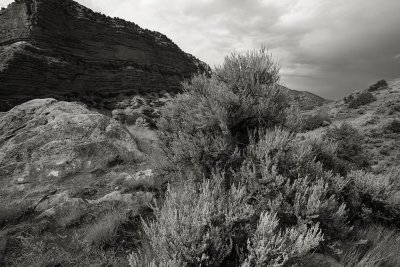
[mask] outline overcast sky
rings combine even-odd
[[[78,2],[94,10],[113,17],[118,17],[137,23],[139,26],[164,33],[185,51],[194,55],[212,66],[222,63],[224,56],[235,50],[240,51],[261,47],[262,43],[269,48],[275,58],[282,66],[281,74],[283,84],[293,89],[309,91],[330,99],[339,98],[356,89],[362,89],[379,79],[388,79],[400,77],[400,0],[228,0],[78,0]],[[0,0],[0,7],[13,1],[9,0]]]

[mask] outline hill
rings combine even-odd
[[[289,96],[289,99],[299,105],[300,109],[305,110],[311,110],[321,106],[330,102],[332,101],[323,98],[312,93],[305,91],[299,91],[287,88],[288,87],[282,86],[281,85],[280,89]]]

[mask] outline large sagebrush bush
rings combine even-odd
[[[237,147],[242,148],[248,143],[248,132],[260,127],[264,128],[273,127],[277,125],[285,125],[288,117],[288,104],[284,95],[280,92],[278,84],[279,78],[278,73],[279,69],[265,49],[242,54],[234,53],[226,58],[222,66],[216,68],[211,78],[203,75],[194,76],[191,80],[183,84],[184,92],[162,109],[161,116],[158,126],[167,154],[174,168],[188,169],[200,176],[209,175],[214,167],[224,168],[236,163],[236,158],[231,156]],[[291,122],[295,121],[291,116]]]

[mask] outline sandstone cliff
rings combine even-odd
[[[53,97],[59,99],[77,99],[99,107],[113,108],[113,98],[140,93],[151,93],[163,90],[172,91],[179,90],[182,79],[190,76],[194,73],[205,70],[208,66],[182,50],[163,34],[143,29],[133,23],[96,13],[71,0],[17,0],[5,9],[0,11],[0,111],[8,110],[14,106],[34,98]]]

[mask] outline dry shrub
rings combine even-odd
[[[396,133],[400,133],[400,121],[395,119],[396,120],[392,120],[386,127],[386,128],[389,132]]]
[[[359,108],[359,107],[373,102],[377,100],[376,99],[371,92],[364,92],[348,100],[348,107],[352,109],[354,109]]]
[[[382,224],[400,226],[400,173],[398,170],[394,170],[385,174],[374,174],[361,171],[355,171],[350,173],[347,178],[349,182],[344,190],[348,192],[353,203],[356,203],[358,210],[357,212],[358,216],[366,218]]]
[[[368,91],[377,91],[382,90],[388,88],[388,82],[387,84],[386,80],[379,80],[378,82],[374,84],[369,87]]]
[[[336,152],[338,158],[344,161],[343,163],[348,165],[347,170],[354,169],[365,168],[369,166],[369,163],[366,157],[365,152],[363,149],[364,136],[354,127],[347,123],[343,123],[339,126],[334,126],[329,128],[326,133],[325,138],[333,142],[337,143],[337,147]]]
[[[181,187],[169,188],[163,207],[154,207],[156,219],[150,222],[144,222],[144,229],[149,239],[157,263],[178,262],[190,265],[219,266],[232,252],[232,248],[237,244],[246,242],[246,238],[237,242],[236,230],[244,231],[254,214],[252,207],[246,203],[247,195],[244,187],[233,187],[225,192],[221,176],[214,174],[212,180],[205,180],[199,186],[188,181]]]
[[[347,224],[347,217],[346,206],[339,192],[334,187],[335,179],[341,180],[340,176],[335,176],[330,172],[325,171],[322,163],[317,161],[312,147],[306,142],[297,142],[294,135],[280,129],[276,129],[266,133],[260,132],[248,147],[245,163],[236,175],[236,179],[246,184],[257,200],[257,206],[265,210],[270,210],[276,213],[282,224],[289,226],[319,224],[322,231],[328,240],[342,238],[352,229]]]
[[[185,93],[180,95],[163,108],[158,126],[164,146],[173,168],[189,170],[201,179],[204,175],[209,176],[214,168],[229,168],[231,164],[236,164],[236,160],[232,155],[238,146],[242,148],[249,142],[248,131],[261,127],[266,128],[278,125],[285,125],[288,114],[288,106],[286,98],[280,91],[277,82],[279,81],[278,68],[265,49],[244,54],[234,53],[226,58],[224,64],[216,69],[211,78],[203,75],[197,75],[183,85]]]
[[[323,236],[317,225],[315,225],[308,229],[288,228],[283,231],[279,231],[279,221],[277,218],[276,214],[266,212],[261,214],[260,221],[254,234],[248,242],[249,255],[242,267],[259,266],[283,266],[291,260],[292,262],[297,259],[305,255],[312,249],[318,246],[321,241],[323,241]]]
[[[163,109],[159,125],[161,137],[175,177],[175,187],[169,186],[162,205],[153,207],[155,219],[142,222],[152,253],[134,253],[129,257],[130,265],[162,266],[281,266],[293,263],[314,249],[320,252],[338,241],[349,239],[353,230],[352,223],[357,220],[367,222],[372,219],[383,220],[384,216],[388,218],[387,222],[394,223],[397,215],[398,188],[383,176],[380,182],[372,182],[364,172],[347,174],[353,166],[362,167],[362,137],[355,129],[348,125],[330,129],[325,137],[311,136],[300,139],[295,132],[299,129],[293,107],[289,109],[277,85],[279,79],[278,69],[264,49],[243,54],[233,54],[225,59],[224,64],[216,69],[212,77],[196,76],[184,85],[185,93],[180,95]],[[382,216],[372,215],[366,211],[383,211]]]

